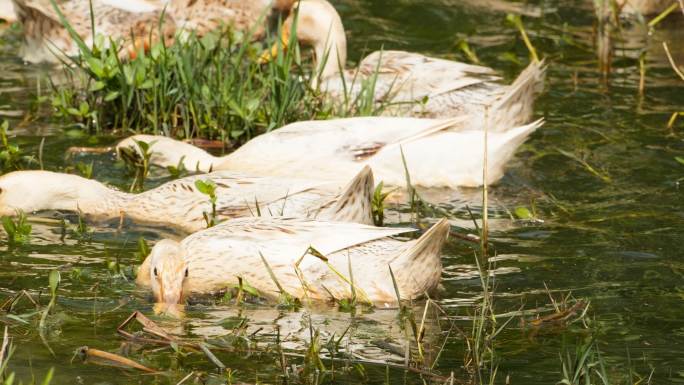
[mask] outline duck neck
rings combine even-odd
[[[73,175],[68,175],[64,181],[56,185],[60,188],[54,189],[49,200],[47,209],[71,211],[81,212],[86,215],[100,217],[104,219],[117,217],[124,206],[130,199],[131,195],[107,187],[101,183],[96,181],[83,178]]]
[[[347,54],[347,42],[344,27],[340,16],[332,5],[325,0],[302,0],[299,4],[298,12],[297,37],[299,41],[313,46],[317,65],[318,78],[323,79],[339,74],[345,65]]]

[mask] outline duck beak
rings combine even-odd
[[[184,303],[182,282],[179,284],[170,284],[167,282],[160,282],[159,288],[159,292],[156,299],[158,303],[161,303],[169,305],[175,305]]]
[[[267,50],[262,53],[258,60],[258,64],[266,64],[272,61],[277,57],[279,52],[287,50],[288,48],[290,37],[290,28],[287,26],[283,26],[280,36],[280,43],[277,42],[271,46],[271,48]]]
[[[185,315],[185,306],[180,304],[176,304],[156,303],[153,308],[154,313],[157,315],[167,315],[176,318],[183,318]]]

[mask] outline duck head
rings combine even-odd
[[[172,240],[161,240],[152,249],[148,258],[149,264],[146,268],[150,271],[141,271],[141,274],[149,274],[142,279],[149,278],[150,285],[156,302],[155,311],[162,312],[169,308],[174,308],[178,305],[184,302],[185,287],[187,279],[189,275],[189,268],[184,257],[185,252],[180,243]]]
[[[296,37],[299,42],[313,47],[317,65],[318,77],[324,79],[338,74],[345,64],[347,53],[347,44],[345,32],[340,16],[332,5],[327,0],[301,0],[285,22],[282,29],[281,46],[287,48],[294,22],[296,18]],[[261,61],[266,62],[276,56],[278,52],[278,45],[276,44],[270,50],[262,56]]]
[[[16,171],[0,176],[0,215],[13,215],[18,211],[30,213],[45,210],[57,210],[78,211],[79,209],[88,214],[97,214],[100,210],[99,206],[103,206],[117,193],[98,182],[74,175],[44,171]]]

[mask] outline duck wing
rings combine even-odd
[[[264,32],[264,25],[276,14],[280,12],[288,12],[295,0],[248,0],[188,0],[186,1],[175,1],[170,3],[170,11],[180,27],[186,30],[191,30],[200,36],[227,25],[239,31],[248,31],[255,37],[261,36]]]
[[[352,223],[321,221],[295,218],[275,217],[247,217],[229,220],[209,229],[194,234],[186,238],[183,243],[191,258],[195,255],[199,258],[208,254],[220,254],[225,250],[238,250],[242,254],[256,254],[261,253],[270,261],[291,266],[312,246],[321,254],[326,255],[377,239],[414,231],[409,228],[384,228]]]
[[[224,162],[216,167],[223,169],[248,169],[266,173],[277,174],[284,164],[295,170],[299,169],[305,172],[307,168],[316,167],[318,162],[330,162],[334,160],[359,163],[371,157],[387,145],[400,145],[441,131],[462,128],[463,117],[441,120],[410,118],[372,117],[360,117],[334,120],[297,122],[253,139],[225,158]],[[269,168],[277,170],[269,172]]]
[[[491,68],[442,59],[429,57],[421,54],[402,51],[376,51],[363,59],[359,66],[360,73],[365,77],[373,76],[377,71],[379,79],[378,83],[386,90],[376,90],[376,95],[382,95],[383,91],[388,94],[393,102],[411,101],[420,100],[425,97],[432,97],[474,85],[501,80]]]
[[[144,207],[144,211],[164,213],[178,220],[194,222],[203,222],[203,213],[211,211],[210,197],[198,189],[196,181],[209,182],[215,184],[216,206],[216,213],[221,218],[228,218],[247,215],[258,215],[259,209],[263,210],[270,204],[325,185],[326,183],[302,179],[265,176],[250,176],[239,173],[227,171],[220,171],[207,174],[191,176],[166,183],[154,189],[138,195],[133,198],[136,205]]]

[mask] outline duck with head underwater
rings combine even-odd
[[[235,217],[259,215],[283,215],[373,224],[371,202],[374,189],[373,175],[369,167],[363,167],[346,185],[325,182],[305,178],[256,176],[227,171],[219,171],[204,175],[192,176],[169,182],[151,190],[138,194],[129,194],[110,188],[99,182],[74,175],[43,171],[18,171],[0,176],[0,215],[13,215],[18,211],[30,213],[48,210],[78,212],[97,220],[130,218],[135,222],[158,226],[165,226],[189,233],[206,228],[208,218],[215,214],[214,223]],[[213,208],[209,197],[196,186],[197,180],[214,185],[216,202]]]
[[[385,104],[384,115],[436,118],[451,117],[467,114],[474,116],[473,124],[487,125],[490,131],[503,131],[511,127],[528,123],[532,116],[535,97],[544,89],[545,62],[534,60],[511,85],[501,84],[500,78],[491,68],[426,56],[416,53],[394,50],[373,52],[361,61],[357,69],[344,70],[347,58],[347,40],[341,18],[334,7],[326,0],[301,0],[290,14],[283,27],[281,41],[262,56],[262,61],[271,60],[279,51],[281,46],[288,47],[291,34],[295,34],[298,42],[312,46],[317,65],[313,83],[330,98],[337,102],[356,99],[363,90],[363,83],[374,83],[374,101]]]
[[[254,138],[226,156],[218,157],[189,144],[163,136],[137,135],[125,139],[117,144],[118,152],[130,150],[140,155],[136,141],[150,144],[151,163],[162,167],[175,166],[183,162],[186,168],[203,171],[216,170],[230,170],[260,175],[302,177],[325,181],[349,180],[363,164],[371,167],[376,179],[388,187],[407,188],[407,174],[413,187],[444,188],[475,187],[496,182],[504,175],[505,169],[520,145],[538,128],[543,124],[543,120],[497,132],[489,132],[487,136],[487,180],[483,180],[485,136],[483,131],[472,127],[469,115],[451,119],[434,119],[379,117],[366,117],[296,122]]]
[[[391,237],[415,230],[407,228],[388,228],[368,226],[362,224],[279,217],[250,217],[232,219],[211,228],[193,234],[179,242],[166,239],[157,243],[139,270],[136,283],[151,290],[157,303],[156,310],[178,312],[188,295],[214,293],[237,286],[239,281],[246,282],[257,290],[261,296],[272,299],[286,293],[305,302],[338,301],[356,296],[361,301],[385,308],[398,306],[397,293],[402,300],[413,300],[433,291],[438,287],[442,273],[441,250],[451,227],[446,219],[440,220],[415,241],[401,241]]]

